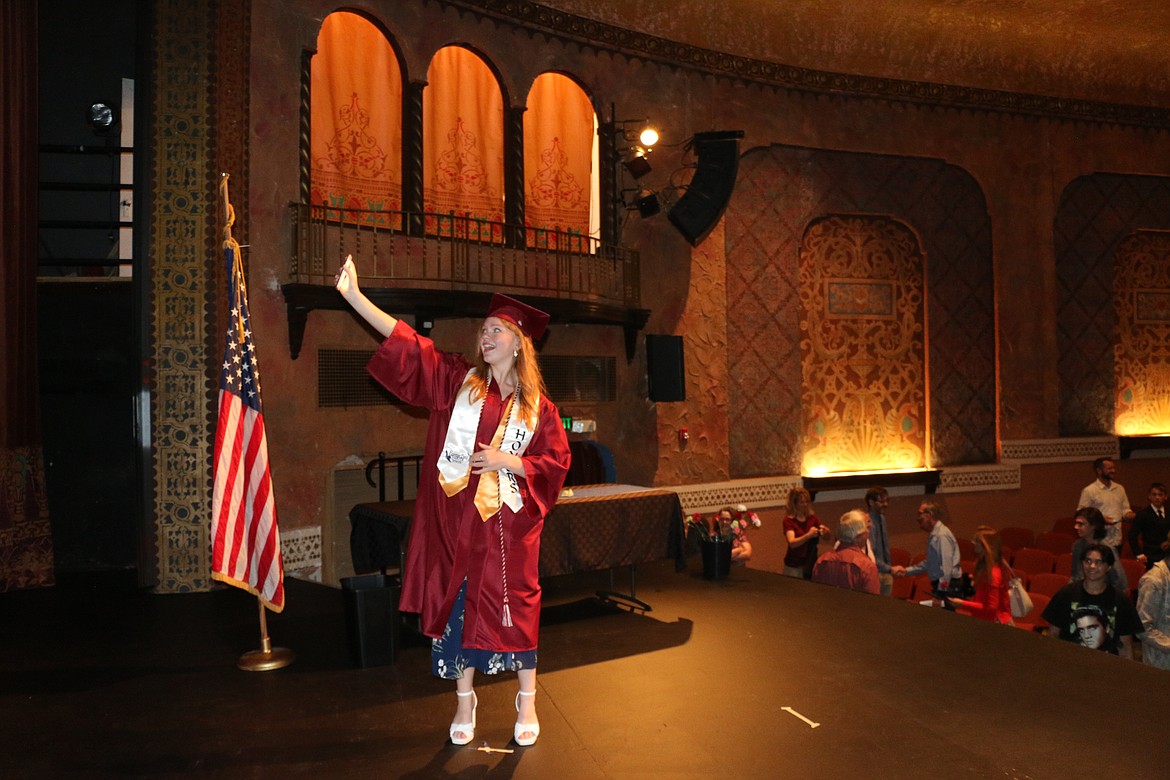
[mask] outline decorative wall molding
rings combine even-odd
[[[942,470],[940,483],[937,493],[975,492],[989,490],[1017,490],[1021,488],[1021,469],[1018,463],[1009,464],[993,464],[970,466],[947,467]]]
[[[789,490],[802,486],[801,476],[778,476],[774,477],[744,479],[666,487],[678,493],[685,514],[715,512],[728,505],[745,504],[749,509],[786,506]]]
[[[281,549],[283,564],[286,575],[315,582],[321,582],[323,565],[322,544],[322,526],[313,526],[280,532]]]
[[[597,21],[523,0],[446,0],[446,4],[568,40],[673,66],[812,94],[883,100],[944,108],[1142,127],[1170,129],[1170,109],[1109,103],[943,84],[846,74],[803,68],[706,49]]]
[[[1005,440],[1001,442],[1001,462],[1013,462],[1021,464],[1031,464],[1079,461],[1089,462],[1099,457],[1119,458],[1120,452],[1119,442],[1115,436],[1100,437],[1014,440]]]

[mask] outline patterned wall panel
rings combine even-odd
[[[1116,430],[1120,436],[1170,433],[1170,232],[1140,231],[1122,241],[1115,256],[1114,304],[1117,315],[1117,344],[1115,354],[1116,378],[1115,388]]]
[[[1062,195],[1054,224],[1054,241],[1058,294],[1057,308],[1058,370],[1060,382],[1060,432],[1063,437],[1114,433],[1116,372],[1114,364],[1117,317],[1114,300],[1113,257],[1122,239],[1140,229],[1170,230],[1170,178],[1101,173],[1082,177],[1069,184]]]
[[[926,405],[924,334],[923,258],[916,236],[901,223],[882,217],[834,216],[815,221],[805,234],[800,253],[800,285],[803,440],[802,474],[918,467],[926,466]]]
[[[659,463],[655,484],[683,484],[723,479],[728,476],[728,443],[730,439],[728,412],[728,388],[723,378],[729,374],[728,358],[731,353],[727,341],[727,299],[724,287],[726,260],[723,251],[723,230],[721,222],[700,246],[692,251],[689,295],[678,327],[684,338],[685,402],[656,404]],[[680,428],[688,429],[689,441],[680,445],[677,436]]]
[[[728,327],[733,478],[797,472],[800,468],[800,370],[797,275],[799,247],[806,227],[817,218],[831,214],[865,213],[889,215],[914,229],[926,258],[930,436],[931,463],[936,466],[994,462],[996,455],[996,403],[993,270],[989,219],[982,191],[968,174],[942,161],[773,146],[750,151],[742,159],[735,193],[725,219],[728,251],[727,293],[732,313]],[[750,450],[736,445],[737,441],[755,444]]]
[[[237,207],[246,201],[247,66],[248,2],[226,5],[210,0],[162,0],[154,5],[150,71],[152,105],[149,129],[151,193],[149,259],[139,266],[147,276],[151,363],[154,370],[151,405],[153,506],[149,507],[142,559],[153,568],[158,590],[167,593],[209,588],[211,466],[218,338],[223,273],[216,194],[221,171],[234,173],[232,193]],[[236,234],[246,242],[246,228]]]

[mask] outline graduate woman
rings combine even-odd
[[[518,677],[514,739],[520,745],[532,745],[540,733],[535,707],[537,642],[541,595],[538,575],[539,543],[544,519],[556,501],[570,465],[569,445],[555,405],[546,397],[533,343],[545,331],[548,315],[504,295],[494,295],[475,342],[475,362],[440,350],[405,323],[377,308],[360,290],[352,258],[346,258],[335,285],[347,302],[385,338],[366,370],[405,403],[427,409],[430,416],[414,517],[410,531],[399,610],[419,613],[424,633],[432,638],[433,671],[439,677],[456,680],[457,707],[449,732],[453,744],[464,745],[474,739],[477,699],[473,686],[476,670],[489,674],[515,670]]]

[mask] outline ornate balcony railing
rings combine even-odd
[[[626,331],[627,358],[632,358],[637,332],[644,326],[650,312],[640,308],[639,262],[637,253],[587,236],[555,230],[512,225],[456,215],[340,209],[317,205],[292,204],[293,249],[289,283],[282,286],[289,312],[290,350],[294,358],[299,354],[308,312],[314,309],[343,309],[347,307],[333,287],[337,268],[347,254],[355,256],[363,291],[377,304],[391,313],[415,315],[417,324],[440,317],[481,317],[492,292],[504,292],[524,298],[548,311],[556,322],[621,325]]]

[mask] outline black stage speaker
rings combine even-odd
[[[683,341],[681,336],[665,335],[646,335],[646,342],[649,400],[653,402],[672,402],[686,400],[684,370]]]
[[[722,131],[696,134],[691,142],[697,157],[697,168],[687,190],[669,211],[668,218],[693,247],[702,242],[721,217],[728,203],[737,177],[739,154],[739,139],[743,137],[743,131]]]

